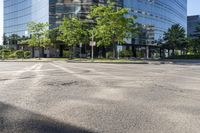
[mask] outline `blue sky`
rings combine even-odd
[[[2,44],[2,40],[3,30],[3,17],[2,19],[3,15],[3,0],[0,0],[0,46]]]
[[[199,3],[200,5],[200,0],[188,0],[188,15],[200,15],[200,8]]]
[[[200,0],[188,0],[188,15],[195,15],[199,14],[200,16],[200,5],[199,7]],[[3,0],[0,0],[0,45],[1,43],[3,31],[2,27],[3,29],[3,18],[2,20],[3,12]]]

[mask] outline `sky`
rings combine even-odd
[[[200,5],[199,7],[200,0],[188,0],[188,15],[200,15]],[[0,0],[0,44],[2,44],[3,29],[3,0]]]
[[[199,3],[200,5],[200,0],[188,0],[188,15],[200,15],[200,8]]]
[[[0,46],[2,43],[3,29],[3,0],[0,0]]]

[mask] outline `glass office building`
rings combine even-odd
[[[19,36],[28,36],[27,27],[27,23],[31,21],[42,22],[48,22],[50,25],[50,29],[57,27],[64,16],[69,16],[67,17],[76,16],[81,19],[87,19],[86,15],[89,11],[91,5],[99,3],[104,4],[106,0],[4,0],[4,30],[5,36],[13,36],[13,38],[17,38]],[[137,38],[127,42],[128,44],[149,45],[157,45],[158,41],[162,39],[164,32],[173,24],[179,23],[181,25],[187,30],[187,0],[116,0],[119,6],[123,6],[129,9],[129,15],[133,16],[137,16],[136,22],[142,25],[144,34]]]
[[[163,37],[163,33],[174,24],[179,24],[185,28],[186,31],[187,29],[187,0],[124,0],[124,7],[128,8],[130,12],[129,15],[133,16],[132,15],[137,17],[136,22],[142,24],[145,29],[147,41],[144,43],[151,45],[156,44],[158,40],[162,39]],[[135,42],[138,43],[140,42]]]
[[[49,9],[48,5],[48,0],[4,0],[4,33],[6,33],[9,37],[9,35],[16,34],[20,36],[28,34],[27,33],[27,23],[31,22],[29,21],[44,22],[49,22],[48,17],[49,14],[48,9]]]
[[[22,36],[27,34],[27,23],[31,21],[40,22],[47,22],[50,24],[50,28],[52,28],[57,27],[64,16],[69,16],[67,17],[76,16],[82,19],[86,19],[86,15],[89,11],[89,8],[94,4],[101,3],[105,3],[105,0],[4,0],[4,33],[8,36],[15,34]],[[117,2],[121,5],[123,4],[122,0],[118,0]]]
[[[26,30],[26,25],[31,19],[31,0],[4,0],[4,34],[5,32],[7,36],[12,35],[10,34],[24,35]]]
[[[200,15],[195,15],[193,16],[188,16],[187,23],[187,28],[188,30],[187,31],[188,37],[199,37],[200,36],[200,32],[197,32],[197,27],[199,26],[200,22]]]

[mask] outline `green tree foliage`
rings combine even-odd
[[[132,52],[131,50],[123,50],[121,51],[120,52],[120,57],[131,57],[133,53]]]
[[[49,32],[48,28],[49,24],[47,23],[40,23],[32,22],[28,24],[28,31],[31,36],[30,39],[29,39],[24,42],[21,43],[27,43],[30,45],[28,46],[38,47],[38,48],[50,46],[52,44],[50,39],[49,38]]]
[[[125,8],[121,8],[117,7],[116,3],[111,2],[107,2],[109,3],[105,5],[96,5],[92,7],[90,12],[89,15],[88,15],[90,19],[94,20],[94,26],[91,31],[94,35],[95,39],[96,42],[97,40],[97,46],[113,46],[113,56],[115,56],[115,51],[116,46],[114,46],[118,43],[122,43],[121,44],[125,43],[125,39],[128,39],[133,38],[134,34],[135,36],[138,30],[135,25],[135,18],[127,15],[129,11]]]
[[[53,28],[55,29],[50,29],[48,32],[49,37],[50,41],[52,44],[56,44],[57,40],[58,42],[58,37],[60,34],[59,28]]]
[[[189,41],[187,49],[190,55],[191,54],[196,55],[200,55],[200,40],[197,38],[189,38],[189,40],[187,41]]]
[[[1,50],[0,51],[0,57],[1,59],[5,59],[9,58],[9,55],[13,52],[9,49],[3,49]]]
[[[74,17],[71,18],[64,18],[63,21],[59,27],[60,36],[59,34],[58,39],[58,40],[63,41],[66,45],[70,46],[74,46],[84,42],[83,38],[86,36],[87,36],[87,31],[82,28],[86,25],[85,24],[84,22],[79,20],[78,18]]]
[[[200,23],[199,23],[196,28],[196,34],[192,35],[191,36],[187,38],[187,52],[191,55],[200,55]]]
[[[14,51],[16,52],[14,53],[16,58],[24,58],[24,51],[22,50],[16,50],[18,51]]]
[[[58,37],[58,40],[62,41],[68,46],[72,49],[70,50],[73,51],[73,56],[75,56],[75,47],[81,43],[82,44],[87,43],[88,41],[88,32],[85,28],[87,27],[87,23],[81,20],[80,21],[77,17],[73,17],[71,18],[64,18],[63,21],[59,27],[59,33],[60,33]],[[70,57],[72,57],[71,55]]]
[[[164,33],[164,40],[166,41],[163,46],[163,48],[169,49],[173,50],[172,55],[176,54],[174,52],[175,49],[179,49],[180,50],[186,48],[187,41],[186,40],[185,29],[178,24],[175,24],[170,27],[172,28],[169,28],[167,32]]]
[[[31,52],[29,51],[25,51],[24,54],[24,58],[30,58],[31,56]]]

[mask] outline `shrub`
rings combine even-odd
[[[24,54],[24,58],[30,58],[31,56],[31,52],[29,51],[25,51]]]
[[[16,58],[16,54],[14,53],[13,53],[9,55],[9,58],[13,58],[12,59]]]
[[[16,58],[24,58],[24,51],[22,50],[18,50],[14,52],[16,53],[15,54]]]
[[[131,57],[133,53],[131,52],[133,51],[127,50],[124,50],[120,51],[120,57]]]
[[[6,59],[10,57],[8,56],[12,53],[11,50],[7,49],[4,49],[0,50],[0,57],[4,59]]]
[[[63,56],[69,58],[72,56],[72,52],[70,51],[65,51],[67,50],[63,51]]]
[[[106,54],[106,58],[113,58],[113,52],[109,51],[111,52],[107,52]]]

